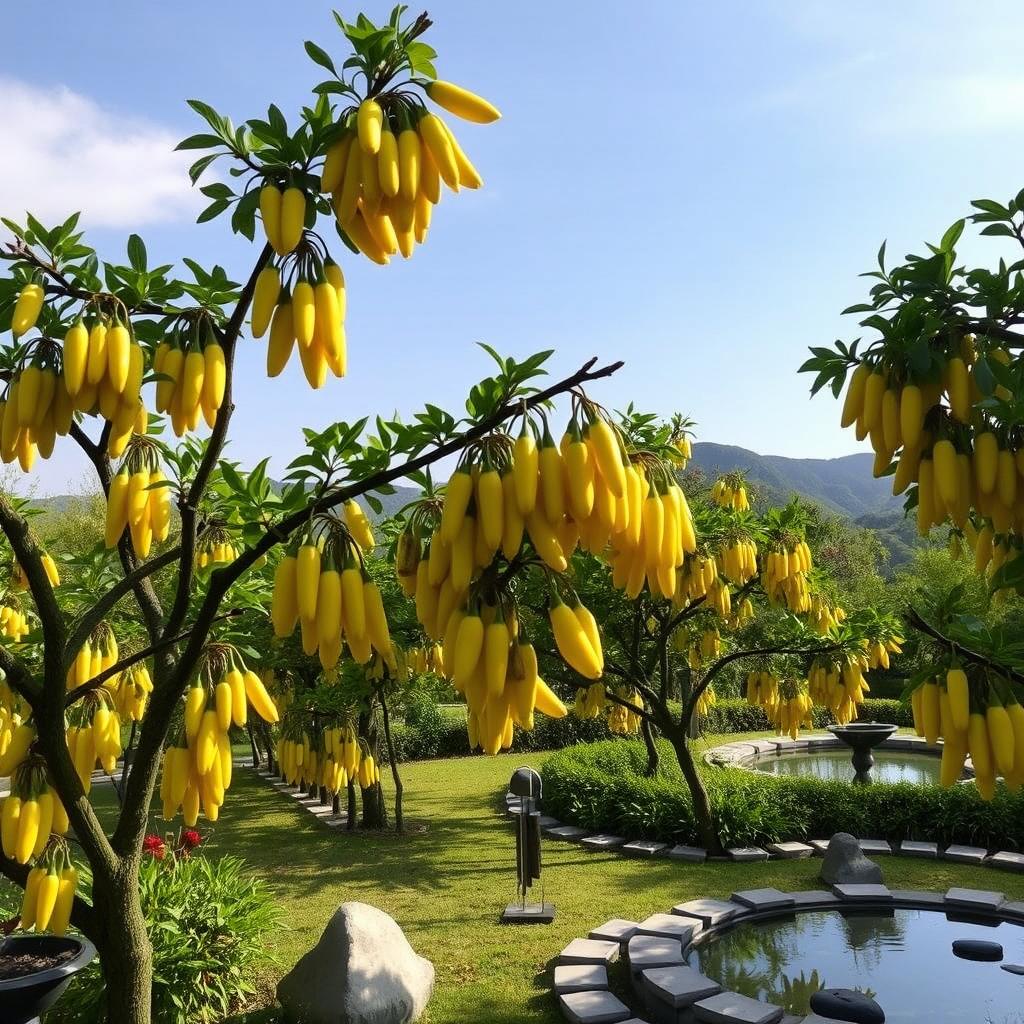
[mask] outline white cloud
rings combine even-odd
[[[84,224],[94,227],[126,227],[193,218],[203,199],[191,189],[186,170],[197,154],[173,152],[179,137],[164,126],[106,110],[91,99],[61,86],[46,90],[13,79],[0,77],[0,102],[7,141],[4,172],[0,177],[0,213],[18,222],[27,209],[44,223],[60,221],[73,211],[82,211]]]

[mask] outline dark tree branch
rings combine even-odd
[[[943,635],[940,631],[925,620],[917,610],[912,607],[908,607],[907,617],[909,622],[920,632],[924,633],[953,651],[964,660],[986,668],[1014,681],[1020,685],[1024,685],[1024,675],[1001,664]]]

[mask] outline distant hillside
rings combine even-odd
[[[875,479],[872,475],[872,456],[867,453],[859,453],[834,459],[802,459],[760,455],[744,448],[707,442],[694,444],[691,464],[711,476],[731,471],[741,471],[769,492],[766,496],[771,500],[785,501],[795,492],[851,519],[870,514],[885,514],[902,509],[902,499],[893,497],[889,479]]]

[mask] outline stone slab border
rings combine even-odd
[[[850,750],[844,743],[832,734],[811,734],[796,740],[786,738],[739,741],[722,744],[706,751],[703,757],[706,764],[717,767],[732,767],[754,770],[757,762],[792,753],[811,753],[817,751]],[[922,737],[898,734],[882,742],[876,749],[888,751],[925,754],[939,758],[942,753],[942,744],[930,744]],[[973,764],[968,756],[964,768],[964,774],[969,779],[974,777]]]
[[[813,839],[808,843],[794,841],[769,844],[765,847],[736,847],[727,849],[724,857],[709,857],[706,849],[682,845],[672,845],[644,839],[633,839],[597,832],[562,822],[552,816],[542,814],[540,819],[541,831],[549,839],[578,843],[586,850],[642,859],[664,858],[685,863],[701,863],[707,860],[743,863],[824,856],[829,839]],[[943,849],[935,842],[904,840],[894,845],[883,839],[859,838],[859,845],[867,856],[889,855],[929,859],[939,859],[1024,873],[1024,853],[1012,851],[990,851],[984,848],[952,844]],[[503,808],[509,818],[519,810],[520,797],[506,792]]]
[[[304,791],[298,786],[292,786],[283,781],[279,775],[263,769],[255,769],[247,761],[246,766],[258,777],[263,779],[275,790],[283,795],[291,797],[299,807],[311,813],[316,820],[332,829],[344,829],[347,825],[347,813],[334,814],[332,805],[323,803],[317,798]]]
[[[686,964],[691,950],[738,924],[771,919],[779,916],[823,910],[910,909],[964,913],[994,923],[1006,922],[1024,927],[1024,901],[1010,901],[1000,892],[953,888],[944,893],[909,890],[890,890],[887,886],[837,884],[826,890],[785,892],[772,888],[735,891],[728,900],[701,898],[679,903],[667,914],[655,914],[640,923],[617,918],[593,929],[585,939],[573,939],[555,960],[553,986],[562,1014],[572,1024],[644,1024],[645,1020],[662,1021],[689,1020],[735,1024],[814,1024],[822,1018],[786,1016],[782,1007],[723,990],[719,983]],[[630,1007],[608,990],[607,967],[621,958],[626,962],[636,1007]],[[1024,965],[1008,964],[1006,970],[1024,973]],[[636,1016],[637,1006],[646,1017]]]

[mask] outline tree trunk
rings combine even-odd
[[[93,900],[97,926],[96,944],[100,955],[100,965],[104,982],[108,1024],[151,1024],[152,968],[152,950],[142,910],[139,892],[137,859],[131,858],[119,862],[113,872],[99,871],[93,877]]]
[[[383,722],[383,727],[395,791],[395,826],[398,834],[402,834],[404,830],[403,805],[403,784],[400,776],[395,748],[390,727],[389,711],[383,693],[380,694]]]
[[[261,763],[261,758],[254,731],[251,723],[246,723],[246,729],[250,742],[252,758],[252,767],[259,770]]]
[[[648,719],[644,718],[641,723],[641,732],[647,751],[648,760],[646,772],[648,777],[652,777],[656,775],[658,771],[660,763],[660,756],[656,744],[651,723]]]
[[[355,781],[350,778],[347,789],[347,828],[350,832],[356,828],[357,814],[357,803],[355,785]]]
[[[381,786],[376,783],[365,789],[361,789],[362,813],[361,827],[368,829],[380,830],[387,827],[387,811]],[[375,762],[379,761],[379,749],[377,732],[372,714],[365,710],[359,717],[359,735],[365,739],[369,751],[373,754]]]
[[[711,854],[722,852],[707,791],[694,762],[687,738],[685,724],[674,728],[667,736],[673,747],[681,770],[690,792],[695,820],[702,845]]]

